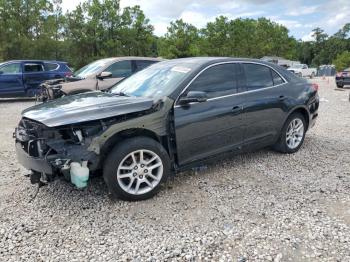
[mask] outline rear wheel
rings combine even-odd
[[[337,84],[338,89],[339,88],[343,88],[343,85],[341,84]]]
[[[103,173],[104,179],[112,196],[118,198],[131,201],[140,200],[144,200],[152,197],[159,191],[161,184],[165,182],[170,172],[170,161],[167,153],[161,144],[152,139],[145,137],[137,137],[133,138],[127,139],[117,145],[109,154],[104,164],[104,169]]]
[[[298,151],[302,145],[304,141],[306,130],[306,123],[305,119],[303,115],[299,113],[294,113],[290,116],[289,116],[281,132],[280,138],[274,147],[276,150],[285,153],[293,153]]]

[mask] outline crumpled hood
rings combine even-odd
[[[52,127],[101,119],[146,110],[151,108],[153,104],[153,100],[149,98],[139,97],[132,97],[120,96],[108,93],[96,91],[97,92],[90,92],[61,98],[45,103],[28,108],[21,113],[23,117],[40,122],[49,127]]]

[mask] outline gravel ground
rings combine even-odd
[[[20,111],[34,103],[30,102],[0,103],[1,130],[0,135],[0,261],[117,261],[121,260],[144,261],[183,260],[248,261],[350,261],[350,115],[349,90],[336,91],[333,84],[323,80],[316,80],[320,85],[321,105],[317,124],[307,135],[304,145],[298,153],[291,155],[283,155],[266,149],[253,153],[236,156],[215,164],[199,172],[187,172],[179,175],[165,186],[158,196],[150,200],[138,202],[111,201],[107,196],[107,190],[101,178],[93,178],[87,189],[80,191],[64,181],[59,180],[41,189],[36,199],[29,202],[37,188],[30,184],[25,171],[15,160],[12,132],[19,119]]]

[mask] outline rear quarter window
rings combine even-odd
[[[46,71],[54,71],[58,69],[59,68],[59,64],[55,63],[44,63],[45,72]]]

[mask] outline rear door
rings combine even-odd
[[[0,66],[0,94],[6,96],[10,95],[11,96],[24,95],[25,93],[23,85],[21,63],[17,62],[6,64]]]
[[[23,78],[24,84],[27,90],[27,92],[33,95],[39,90],[39,85],[45,81],[50,79],[50,75],[47,71],[46,73],[44,65],[42,62],[25,62],[27,63],[23,63]]]
[[[261,146],[271,144],[278,136],[283,124],[285,117],[285,113],[284,109],[288,107],[286,93],[286,81],[273,69],[265,65],[253,63],[242,63],[246,78],[246,86],[247,90],[245,93],[246,104],[244,110],[244,117],[246,125],[246,129],[244,138],[246,143],[251,146]]]
[[[229,150],[234,149],[239,149],[243,141],[244,126],[242,120],[241,113],[244,103],[244,96],[240,92],[242,85],[240,80],[244,78],[239,65],[231,62],[212,66],[202,72],[196,77],[183,94],[184,97],[189,91],[205,91],[209,99],[205,102],[197,103],[192,103],[188,105],[176,105],[174,109],[176,140],[179,164],[181,165]]]
[[[112,74],[111,78],[106,78],[102,80],[98,80],[98,85],[100,90],[104,90],[109,88],[114,85],[120,81],[124,78],[130,76],[132,73],[132,64],[131,60],[122,60],[124,61],[120,61],[116,62],[108,67],[103,71],[107,72],[111,72]]]

